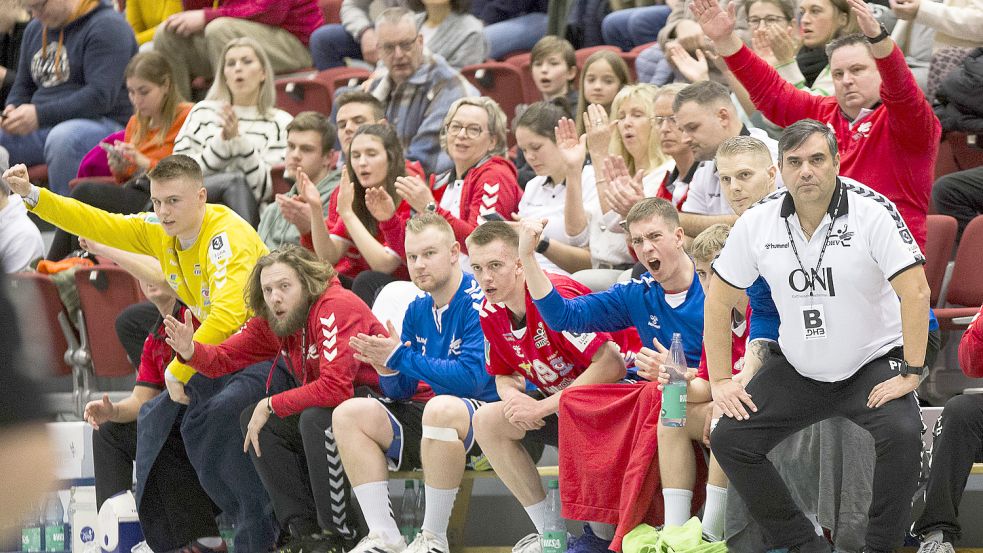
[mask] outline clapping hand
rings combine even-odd
[[[607,157],[612,135],[617,121],[610,118],[604,107],[598,104],[589,104],[583,122],[586,134],[586,145],[591,155],[592,164],[599,165]]]
[[[394,201],[385,188],[380,186],[372,188],[366,189],[365,198],[366,207],[371,215],[379,222],[388,221],[394,216],[396,209]]]
[[[361,333],[350,338],[349,345],[355,350],[353,356],[355,360],[370,364],[381,374],[390,374],[394,372],[386,367],[386,362],[397,347],[401,345],[399,335],[392,322],[387,320],[387,330],[390,336],[384,336],[380,334],[375,336]],[[405,342],[405,347],[411,347],[411,342]]]
[[[692,83],[709,80],[709,64],[702,48],[695,49],[695,57],[688,52],[678,42],[671,42],[666,45],[667,52],[666,53],[667,58],[686,80]]]
[[[604,170],[609,184],[606,194],[606,198],[612,209],[623,217],[627,216],[628,211],[639,201],[644,198],[644,188],[642,180],[645,172],[640,169],[633,178],[629,173],[627,165],[621,156],[609,156],[604,163]]]
[[[881,32],[881,25],[875,17],[869,5],[863,0],[848,0],[851,10],[856,17],[857,23],[861,31],[866,37],[871,38],[878,36]]]
[[[234,109],[231,105],[226,104],[219,112],[219,116],[221,120],[222,127],[222,131],[221,135],[222,139],[227,141],[239,136],[239,121]]]
[[[95,430],[99,430],[100,425],[112,420],[118,413],[118,409],[110,400],[108,394],[104,393],[102,399],[91,401],[85,406],[83,419],[91,425]]]
[[[717,0],[693,0],[690,4],[690,10],[706,36],[714,42],[722,40],[730,36],[734,31],[736,23],[736,6],[734,2],[729,2],[726,11],[721,9]]]
[[[434,203],[434,197],[430,188],[421,178],[411,175],[396,178],[395,187],[397,194],[401,197],[418,213],[422,213],[430,203]]]
[[[567,118],[561,118],[554,130],[556,138],[556,142],[559,149],[568,173],[575,171],[579,173],[583,167],[586,155],[586,148],[585,143],[587,139],[586,135],[582,136],[578,138],[576,131],[576,126],[575,122]]]

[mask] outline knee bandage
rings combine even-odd
[[[440,441],[451,442],[459,442],[461,441],[456,430],[452,428],[431,426],[427,425],[422,425],[422,437]]]

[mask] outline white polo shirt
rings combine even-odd
[[[537,176],[527,182],[518,206],[518,215],[522,218],[549,219],[543,233],[544,238],[578,247],[586,247],[586,236],[579,239],[572,239],[565,233],[565,223],[564,208],[567,188],[565,182],[555,183],[546,176]],[[597,192],[592,168],[588,171],[590,166],[586,166],[582,174],[591,173],[589,178],[582,178],[581,201],[585,206],[598,203]],[[562,269],[542,254],[537,253],[536,257],[544,271],[564,275],[570,274]]]
[[[700,163],[690,183],[686,200],[681,207],[681,212],[702,215],[730,215],[734,214],[720,188],[719,174],[713,161],[705,161]],[[746,129],[749,136],[760,140],[765,143],[771,153],[772,161],[777,163],[778,155],[778,143],[769,137],[765,131],[755,128]],[[780,188],[783,186],[780,173],[776,177],[776,187]]]
[[[785,189],[778,190],[756,204],[738,219],[713,267],[716,274],[733,287],[748,288],[760,274],[768,283],[780,316],[779,343],[788,361],[803,376],[819,381],[834,382],[847,379],[865,364],[902,344],[902,324],[899,298],[888,281],[910,267],[924,263],[924,258],[896,207],[887,198],[848,178],[840,177],[828,210],[810,240],[805,238],[791,198]],[[817,265],[824,242],[826,246],[818,271]]]

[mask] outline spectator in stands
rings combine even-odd
[[[8,0],[0,3],[0,102],[4,105],[16,79],[18,68],[20,49],[25,30],[30,21],[30,16],[18,0]]]
[[[341,146],[339,162],[339,166],[344,166],[354,133],[364,124],[380,124],[385,122],[385,107],[381,101],[366,92],[357,90],[344,92],[334,99],[335,119],[337,123],[338,141]],[[407,161],[408,170],[412,162]]]
[[[604,42],[618,47],[623,51],[629,51],[638,46],[656,41],[671,12],[670,5],[652,5],[615,10],[603,19],[601,29]]]
[[[94,429],[92,447],[96,486],[96,504],[99,509],[108,498],[132,488],[134,465],[138,452],[138,416],[143,405],[158,396],[164,389],[164,370],[173,357],[173,351],[164,341],[165,330],[162,319],[166,315],[174,315],[183,319],[187,308],[178,302],[171,288],[141,281],[141,289],[160,313],[152,332],[146,336],[137,370],[136,384],[128,397],[116,402],[110,401],[108,393],[86,404],[83,417]],[[158,454],[146,480],[140,483],[143,493],[138,506],[141,528],[148,546],[156,550],[170,551],[185,547],[196,547],[204,553],[225,550],[216,522],[217,508],[204,491],[188,458],[180,431],[180,423],[187,408],[180,406],[180,413],[170,430],[162,451]],[[121,263],[125,269],[128,255],[132,260],[137,255],[106,247],[98,243],[86,242],[89,251]],[[157,261],[147,258],[152,264]]]
[[[378,37],[369,9],[378,6],[388,8],[406,5],[403,0],[343,0],[340,9],[341,24],[326,24],[313,31],[310,38],[310,50],[314,65],[319,71],[346,65],[345,57],[354,60],[360,59],[372,66],[381,60],[378,46]]]
[[[397,241],[401,243],[403,238],[402,228],[409,217],[410,206],[397,195],[396,183],[406,172],[402,149],[392,126],[385,124],[365,124],[355,132],[346,160],[345,173],[341,176],[338,192],[329,208],[327,219],[322,218],[323,209],[320,194],[307,175],[298,176],[298,193],[309,206],[312,245],[319,258],[333,265],[338,273],[351,284],[363,271],[370,270],[389,276],[390,281],[406,275],[401,245],[393,246]],[[369,306],[374,297],[362,297]]]
[[[183,100],[175,85],[172,68],[169,62],[162,54],[155,52],[142,52],[131,59],[124,73],[127,91],[135,111],[127,124],[122,141],[118,141],[107,148],[108,165],[117,184],[82,181],[72,189],[70,196],[77,200],[113,213],[130,214],[148,210],[150,202],[149,182],[146,175],[160,160],[172,154],[176,138],[193,105]],[[47,257],[51,260],[60,260],[78,249],[78,238],[62,229],[56,229]]]
[[[425,469],[425,510],[421,532],[405,551],[412,553],[449,553],[447,530],[453,506],[466,466],[474,467],[474,460],[480,457],[470,422],[476,409],[488,401],[498,401],[494,380],[485,370],[483,360],[483,339],[478,313],[483,295],[474,278],[460,269],[460,247],[449,224],[439,215],[425,212],[408,220],[405,246],[412,281],[425,293],[410,302],[399,334],[389,321],[389,336],[361,334],[351,341],[357,358],[371,363],[379,374],[384,398],[356,398],[347,401],[336,410],[333,421],[341,456],[369,529],[369,534],[353,551],[357,553],[383,550],[402,539],[391,510],[386,508],[389,500],[387,463],[390,470]],[[437,396],[424,403],[407,401],[421,381],[429,385]]]
[[[32,185],[23,164],[8,169],[2,177],[37,215],[70,232],[79,233],[108,246],[155,257],[168,284],[182,302],[201,316],[202,324],[195,334],[199,341],[213,343],[226,339],[246,321],[246,308],[242,300],[247,273],[266,250],[255,231],[226,207],[207,204],[200,165],[187,156],[174,155],[164,159],[149,173],[154,214],[132,217],[112,214]],[[181,426],[187,449],[200,481],[214,502],[238,522],[236,544],[240,550],[261,551],[273,544],[273,529],[265,508],[269,500],[250,462],[226,439],[238,421],[225,415],[240,412],[244,403],[260,399],[270,364],[250,367],[229,378],[214,383],[206,379],[195,379],[191,384],[201,399],[191,406]],[[185,388],[196,372],[177,360],[170,362],[164,375],[170,401],[190,404]]]
[[[441,123],[452,103],[461,97],[478,95],[477,90],[456,70],[448,65],[441,56],[427,54],[423,47],[423,38],[417,27],[414,13],[404,8],[390,8],[381,13],[374,27],[380,38],[379,50],[388,74],[369,80],[362,87],[386,105],[386,119],[394,125],[403,147],[407,159],[420,162],[427,172],[438,173],[448,169],[452,163],[440,150]]]
[[[577,223],[566,221],[568,215],[583,218],[584,207],[598,204],[598,195],[593,176],[593,167],[584,165],[583,149],[576,150],[569,161],[558,146],[558,130],[561,120],[570,123],[564,110],[551,102],[537,102],[524,111],[514,122],[516,140],[527,161],[536,172],[536,176],[526,184],[514,219],[536,218],[550,220],[535,251],[538,261],[551,273],[565,275],[590,267],[592,254],[586,248],[588,235],[582,232],[570,233],[568,227]]]
[[[550,101],[556,99],[563,99],[566,103],[565,108],[568,112],[573,111],[578,104],[579,96],[574,80],[578,71],[574,47],[568,41],[553,35],[547,35],[538,41],[531,51],[530,68],[536,86],[544,101]]]
[[[49,188],[60,194],[68,194],[68,182],[74,177],[85,154],[108,134],[120,130],[131,114],[131,107],[126,97],[123,76],[127,62],[137,52],[132,30],[120,14],[98,0],[46,0],[30,3],[30,10],[35,18],[24,31],[15,83],[8,96],[0,125],[0,145],[9,150],[11,162],[29,165],[47,164]]]
[[[279,526],[291,536],[284,546],[287,550],[340,553],[345,543],[341,532],[348,529],[325,523],[333,532],[323,535],[318,519],[326,522],[336,515],[329,507],[338,480],[331,478],[331,470],[339,465],[339,458],[326,455],[326,430],[330,427],[333,408],[352,396],[356,386],[378,387],[378,377],[369,365],[356,359],[348,340],[361,333],[378,334],[385,331],[366,306],[340,284],[331,266],[319,261],[312,252],[296,245],[287,245],[260,258],[250,274],[245,295],[249,309],[255,314],[239,332],[219,344],[204,344],[194,340],[189,316],[182,321],[170,316],[166,317],[167,342],[181,359],[210,378],[222,377],[261,361],[284,357],[286,366],[271,366],[271,379],[264,398],[242,410],[239,421],[243,438],[242,450],[248,452],[271,497]],[[291,379],[276,384],[272,372],[288,371]]]
[[[228,41],[219,59],[225,60],[218,67],[206,100],[195,104],[179,133],[174,148],[174,153],[187,155],[199,162],[206,177],[205,185],[209,202],[226,204],[255,227],[258,223],[258,204],[272,199],[271,167],[283,161],[286,148],[286,127],[292,118],[290,114],[275,107],[275,96],[271,63],[264,50],[254,38],[244,37]]]
[[[925,492],[925,510],[912,526],[912,533],[923,541],[917,553],[955,553],[954,544],[961,536],[962,530],[959,521],[959,507],[973,464],[981,459],[983,452],[983,395],[966,393],[958,395],[947,401],[934,430],[930,471]],[[975,378],[983,377],[983,318],[978,313],[961,339],[958,350],[959,366],[968,377]]]
[[[515,166],[505,157],[507,145],[507,118],[496,102],[488,97],[467,97],[454,102],[443,121],[440,144],[453,162],[453,170],[432,178],[433,186],[427,186],[420,178],[408,177],[396,180],[396,191],[418,214],[427,211],[436,212],[449,222],[459,243],[466,252],[465,239],[485,219],[499,218],[509,220],[518,207],[522,192],[517,183]],[[466,255],[461,264],[468,262]],[[435,190],[440,197],[436,199]]]
[[[541,552],[540,537],[546,529],[546,495],[533,460],[523,447],[523,440],[558,446],[559,425],[556,414],[564,391],[581,385],[616,382],[625,375],[624,361],[612,336],[606,333],[561,333],[545,323],[527,288],[523,265],[527,262],[535,263],[534,250],[538,238],[523,243],[523,256],[520,261],[519,235],[508,223],[492,221],[479,226],[467,239],[472,269],[485,295],[480,321],[486,340],[486,370],[495,377],[496,388],[502,401],[482,405],[475,414],[473,424],[478,442],[497,474],[524,508],[535,526],[535,533],[523,538],[512,550],[517,553]],[[556,275],[549,277],[539,271],[550,287],[555,285],[562,297],[576,297],[588,290],[569,278]],[[526,383],[536,385],[536,394],[526,395]]]
[[[154,48],[167,56],[174,66],[177,86],[184,97],[191,98],[191,81],[197,77],[210,78],[218,72],[225,60],[227,44],[238,38],[248,37],[261,44],[273,67],[268,72],[270,80],[275,73],[294,71],[312,66],[311,56],[307,46],[311,34],[324,20],[316,0],[226,0],[219,5],[210,0],[184,0],[184,11],[171,15],[159,26],[154,38]]]
[[[154,50],[153,39],[158,27],[171,16],[183,11],[182,0],[128,0],[125,7],[126,19],[133,29],[141,52]]]
[[[483,62],[488,58],[488,45],[484,35],[482,21],[467,11],[466,0],[447,0],[440,2],[409,0],[407,4],[409,8],[420,13],[416,17],[418,29],[423,38],[424,47],[432,54],[438,54],[451,66],[458,69]]]
[[[547,33],[547,0],[480,0],[472,2],[472,13],[484,22],[484,34],[489,45],[489,57],[496,60],[505,58],[510,54],[529,50]]]
[[[19,195],[12,195],[10,187],[4,180],[0,178],[0,262],[0,273],[15,273],[27,269],[32,262],[43,257],[44,243],[38,227],[29,218],[22,199]],[[8,156],[5,150],[0,149],[0,168],[6,169],[9,165]]]
[[[787,0],[757,0],[745,4],[749,29],[752,33],[752,49],[775,68],[782,77],[797,88],[822,96],[831,96],[834,92],[834,80],[831,74],[826,46],[831,40],[857,32],[856,18],[852,14],[846,0],[803,0],[799,4],[801,35],[797,29],[792,6]]]
[[[606,114],[610,114],[614,98],[623,87],[631,83],[631,76],[627,65],[623,59],[615,53],[607,50],[601,50],[592,54],[585,61],[581,71],[578,100],[574,114],[578,133],[585,133],[584,117],[590,104],[600,105],[604,110]]]
[[[963,231],[972,219],[983,213],[983,166],[952,173],[939,177],[932,189],[932,198],[938,213],[955,217],[958,223],[958,236],[961,237]]]
[[[301,112],[286,126],[287,136],[287,146],[285,159],[284,178],[294,183],[288,193],[275,195],[276,202],[262,207],[257,231],[268,248],[275,249],[281,245],[289,243],[299,244],[301,235],[310,233],[310,210],[307,203],[298,198],[298,176],[302,171],[314,183],[320,195],[324,210],[321,214],[326,218],[329,199],[341,180],[341,170],[335,169],[338,153],[333,149],[338,137],[335,128],[325,115],[313,111]]]
[[[673,102],[673,110],[676,123],[682,132],[684,142],[692,149],[699,166],[693,176],[681,208],[680,222],[688,236],[694,237],[711,225],[719,223],[732,224],[737,219],[721,191],[719,176],[712,161],[720,144],[725,140],[734,136],[748,134],[764,142],[775,155],[778,144],[759,129],[748,129],[740,119],[729,92],[724,86],[713,81],[701,81],[685,88],[678,93]]]
[[[826,46],[836,97],[820,97],[798,90],[743,44],[734,32],[735,21],[732,14],[703,0],[693,3],[693,12],[737,79],[744,85],[756,107],[774,124],[785,126],[804,118],[813,118],[829,125],[837,133],[842,174],[870,186],[896,204],[918,245],[924,247],[928,203],[941,130],[938,120],[906,65],[902,54],[881,24],[874,18],[868,5],[859,0],[847,0],[863,34],[843,36]]]

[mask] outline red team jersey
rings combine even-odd
[[[626,340],[615,340],[607,333],[587,333],[557,332],[548,327],[541,317],[527,290],[525,297],[526,310],[525,327],[517,329],[512,325],[510,312],[504,303],[492,303],[485,299],[482,304],[480,313],[480,324],[485,337],[486,369],[490,374],[507,376],[518,373],[534,384],[546,395],[552,395],[561,391],[576,379],[590,364],[594,355],[605,342],[614,341],[619,344]],[[591,293],[588,288],[568,277],[548,274],[549,280],[564,299]]]

